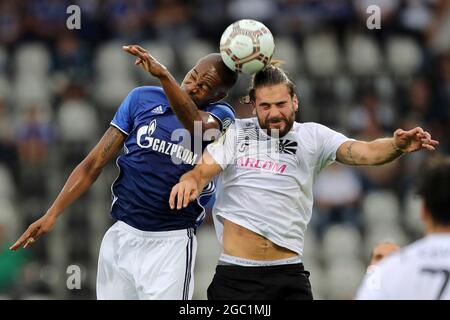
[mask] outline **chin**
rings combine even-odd
[[[268,127],[268,132],[270,136],[275,135],[276,132],[278,135],[278,137],[281,137],[285,135],[285,129],[283,126],[282,128],[276,127]]]
[[[267,127],[270,135],[272,134],[271,130],[278,130],[278,133],[280,138],[286,135],[292,129],[292,125],[286,124],[285,124],[280,127],[276,126],[270,126],[270,125]]]

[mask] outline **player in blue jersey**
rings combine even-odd
[[[193,273],[196,250],[195,231],[202,221],[205,213],[203,206],[214,190],[212,185],[206,187],[200,200],[181,210],[170,210],[168,201],[171,189],[183,174],[192,169],[207,143],[201,140],[196,144],[193,140],[209,129],[224,130],[234,119],[234,111],[227,103],[217,101],[223,99],[238,77],[224,65],[219,54],[211,54],[204,57],[188,72],[180,87],[165,67],[139,46],[128,46],[123,49],[137,57],[135,62],[160,80],[162,87],[139,87],[132,90],[122,103],[105,134],[94,148],[71,174],[59,195],[43,217],[32,224],[10,249],[15,250],[21,247],[25,248],[52,229],[58,216],[90,187],[101,173],[104,166],[123,148],[125,153],[117,158],[119,174],[112,187],[112,199],[111,216],[118,221],[105,234],[100,250],[97,279],[97,299],[191,299],[193,291]],[[197,131],[194,123],[201,125]]]

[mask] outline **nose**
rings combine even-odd
[[[198,89],[195,83],[189,83],[187,86],[188,92],[192,94],[196,94],[198,91]]]
[[[270,119],[274,118],[278,118],[282,115],[276,106],[272,106],[269,111],[268,118]]]

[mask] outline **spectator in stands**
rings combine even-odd
[[[159,39],[168,43],[174,49],[176,54],[182,50],[185,43],[191,39],[194,35],[193,21],[191,19],[193,11],[192,6],[179,0],[158,0],[154,9],[148,19],[151,19],[154,28]]]
[[[429,47],[437,54],[448,52],[450,49],[450,37],[448,36],[450,32],[450,2],[447,0],[437,0],[437,4],[434,10],[434,15],[428,28],[427,37],[428,37]]]
[[[67,78],[81,82],[88,81],[92,75],[91,72],[90,58],[88,48],[77,38],[73,32],[64,32],[58,37],[55,50],[54,65],[55,71],[63,73]]]
[[[97,114],[95,108],[89,101],[85,95],[82,87],[76,84],[70,84],[66,89],[64,93],[63,98],[56,117],[58,129],[58,135],[62,142],[59,148],[66,160],[66,165],[71,166],[71,164],[78,163],[83,157],[87,149],[91,147],[92,139],[97,136],[98,120]]]
[[[353,133],[361,135],[379,136],[384,131],[392,131],[394,126],[395,114],[393,109],[390,105],[383,103],[377,98],[376,94],[371,91],[367,91],[363,88],[360,98],[360,102],[350,111],[349,118],[349,125]]]
[[[53,141],[53,130],[50,124],[45,120],[41,111],[38,106],[32,106],[25,110],[25,119],[18,126],[16,137],[18,148],[21,167],[20,178],[20,190],[30,198],[34,196],[40,198],[44,198],[47,193],[46,183],[47,179],[45,179],[46,173],[46,169],[45,164],[48,157],[51,144]]]
[[[55,39],[62,30],[66,30],[66,21],[68,17],[66,10],[70,4],[68,1],[52,0],[42,0],[38,1],[25,1],[25,18],[26,18],[28,29],[27,31],[40,39],[48,42],[49,43]]]
[[[19,40],[22,35],[23,31],[23,25],[21,22],[21,18],[20,13],[18,7],[18,2],[12,1],[0,1],[0,44],[13,44]]]
[[[104,11],[105,19],[108,23],[107,26],[113,37],[133,42],[136,42],[142,39],[144,28],[143,29],[144,22],[145,4],[143,0],[107,0],[104,4]]]
[[[7,166],[13,175],[13,176],[17,184],[18,181],[18,160],[17,147],[13,138],[13,127],[11,119],[12,115],[8,111],[7,107],[3,100],[0,97],[0,164],[3,163]]]
[[[421,123],[421,125],[424,125],[435,119],[436,115],[433,111],[431,98],[430,87],[429,83],[424,79],[415,79],[411,85],[409,91],[402,114],[407,114],[417,123]]]
[[[24,268],[28,261],[27,252],[23,251],[18,254],[15,254],[10,251],[8,245],[7,245],[10,241],[6,234],[7,229],[6,225],[10,228],[9,221],[8,224],[4,224],[0,221],[0,294],[6,294],[14,296],[20,294],[17,292],[21,289],[18,283],[21,283],[21,278],[23,275]]]
[[[52,128],[43,118],[41,111],[38,106],[32,106],[25,111],[25,118],[24,122],[20,124],[17,133],[17,140],[19,148],[19,152],[20,158],[24,165],[33,167],[37,167],[43,163],[44,163],[48,155],[49,147],[53,137]]]
[[[313,215],[313,219],[311,223],[319,239],[321,239],[328,226],[333,223],[340,223],[349,224],[360,230],[361,225],[359,217],[359,206],[362,196],[362,186],[360,181],[353,168],[346,167],[336,164],[332,164],[318,176],[314,188],[315,212]]]

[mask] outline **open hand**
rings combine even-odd
[[[434,151],[436,146],[440,143],[436,140],[433,140],[430,133],[426,131],[419,127],[414,128],[414,129],[407,131],[401,129],[397,129],[394,133],[394,143],[397,148],[403,152],[407,153],[416,151],[422,149],[426,149],[430,151]]]
[[[26,248],[33,243],[40,237],[44,234],[52,230],[56,220],[56,218],[49,215],[45,215],[28,227],[28,228],[16,242],[15,244],[10,247],[10,250],[16,250],[21,247]]]
[[[135,65],[140,65],[148,72],[154,76],[158,78],[163,77],[167,75],[167,71],[166,67],[159,62],[147,51],[138,45],[128,45],[122,47],[124,51],[136,56]]]
[[[197,198],[199,194],[197,184],[194,180],[186,180],[177,184],[173,187],[170,195],[169,204],[171,209],[175,209],[175,205],[178,210],[187,207],[189,203],[193,201]]]

